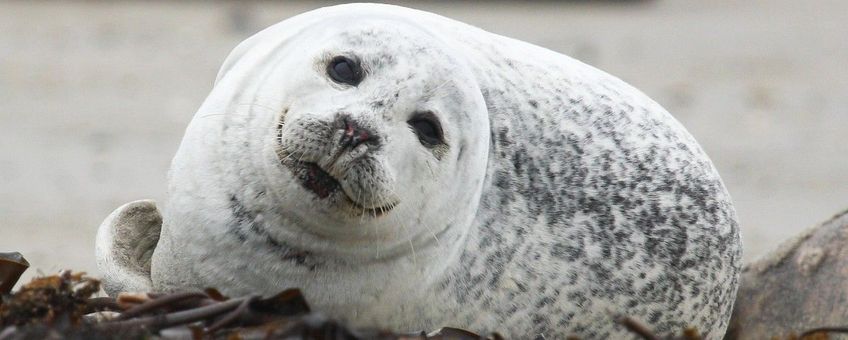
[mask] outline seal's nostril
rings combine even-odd
[[[344,132],[340,141],[340,145],[354,148],[363,143],[372,140],[372,136],[367,129],[361,127],[353,120],[346,116],[341,117],[342,122],[341,126],[343,126]]]

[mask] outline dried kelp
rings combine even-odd
[[[84,273],[72,273],[68,270],[58,275],[37,278],[28,283],[15,293],[10,296],[4,297],[0,306],[0,326],[23,326],[36,323],[52,324],[61,318],[65,318],[73,324],[78,324],[82,316],[91,312],[88,302],[88,298],[100,290],[99,281],[85,276]]]
[[[502,339],[496,333],[486,338],[464,330],[447,328],[428,334],[400,334],[379,330],[353,330],[336,321],[312,312],[299,289],[289,289],[270,297],[252,296],[229,298],[214,289],[167,294],[145,293],[121,293],[116,298],[104,297],[92,297],[100,290],[100,282],[83,274],[66,271],[58,275],[36,278],[13,294],[4,296],[0,308],[0,339],[29,339],[33,338],[54,339],[146,339],[150,338],[239,339],[396,339],[400,340],[423,339]]]
[[[355,329],[311,311],[307,301],[298,289],[288,289],[268,298],[257,295],[229,298],[214,289],[163,294],[142,292],[138,293],[122,293],[115,297],[95,297],[101,282],[84,274],[65,271],[61,274],[33,279],[11,295],[8,290],[2,293],[0,304],[0,340],[35,339],[309,339],[332,340],[390,339],[397,340],[430,339],[485,339],[498,340],[503,339],[497,332],[484,336],[465,330],[445,327],[430,333],[400,334],[378,329]],[[701,340],[696,329],[686,329],[679,335],[659,336],[633,318],[621,317],[617,321],[637,337],[648,340]],[[18,254],[0,262],[0,274],[12,273],[1,277],[0,286],[12,288],[26,267],[26,261]],[[829,333],[848,333],[848,328],[833,327],[809,330],[786,339],[826,339]]]

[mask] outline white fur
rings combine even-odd
[[[98,230],[96,238],[96,254],[97,265],[104,274],[103,279],[105,290],[111,294],[122,291],[145,292],[152,290],[152,284],[150,278],[150,259],[160,233],[161,223],[161,218],[153,200],[140,200],[128,203],[118,208],[105,219]]]
[[[486,108],[468,69],[435,55],[418,55],[412,60],[400,58],[402,73],[369,73],[366,81],[356,88],[343,88],[328,79],[323,68],[329,57],[352,49],[334,37],[341,30],[396,30],[410,41],[433,40],[425,32],[406,28],[392,7],[353,5],[342,8],[328,8],[298,16],[266,29],[239,45],[225,61],[213,90],[192,121],[174,161],[170,175],[170,200],[164,210],[163,240],[154,253],[153,280],[155,289],[173,289],[187,285],[185,267],[192,266],[196,273],[190,285],[215,285],[232,294],[263,292],[270,293],[286,287],[303,287],[310,302],[320,308],[355,319],[397,318],[394,306],[410,304],[410,296],[426,290],[456,258],[476,210],[485,173],[488,129]],[[373,123],[386,143],[376,157],[386,173],[382,190],[399,203],[386,217],[350,216],[304,189],[280,163],[276,150],[276,122],[285,111],[284,139],[297,129],[296,120],[325,119],[338,112],[349,112]],[[267,195],[248,204],[262,212],[261,218],[271,236],[326,262],[323,268],[312,272],[279,259],[279,254],[261,247],[244,245],[226,233],[230,220],[227,197],[231,190],[243,190],[248,196],[265,189]],[[443,128],[453,146],[443,162],[438,162],[420,143],[405,121],[416,110],[441,111]],[[378,101],[401,86],[401,95],[391,110],[376,112],[366,106],[369,96]],[[466,156],[462,164],[455,163],[460,142],[464,143]],[[335,16],[339,25],[327,26],[323,22]],[[349,18],[372,17],[374,21],[348,21]],[[461,103],[449,102],[459,93]],[[402,78],[410,74],[417,75],[411,80]],[[248,264],[231,265],[248,259]],[[421,99],[429,87],[428,99]],[[419,16],[414,11],[402,15]]]

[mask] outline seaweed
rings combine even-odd
[[[406,334],[377,329],[354,329],[311,310],[307,301],[298,289],[288,289],[269,297],[254,295],[230,298],[211,288],[200,291],[187,291],[164,294],[148,292],[123,292],[113,298],[96,296],[100,290],[100,281],[81,273],[64,271],[56,275],[36,278],[21,287],[17,292],[3,291],[0,301],[0,340],[25,339],[246,339],[297,339],[342,340],[382,339],[402,340],[425,339],[478,339],[501,340],[502,336],[497,333],[482,335],[461,329],[445,327],[430,333],[423,332]],[[622,316],[616,321],[639,338],[647,340],[702,340],[696,329],[684,329],[680,335],[660,336],[632,317]],[[0,287],[13,287],[28,265],[20,254],[0,254]],[[809,330],[785,339],[826,340],[831,333],[848,333],[848,328],[827,327]]]

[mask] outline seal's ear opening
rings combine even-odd
[[[96,256],[98,268],[103,272],[104,289],[110,296],[123,291],[136,292],[143,292],[150,291],[152,287],[150,274],[152,254],[158,242],[162,224],[162,218],[153,200],[141,200],[128,203],[118,208],[107,217],[98,229],[96,241]]]

